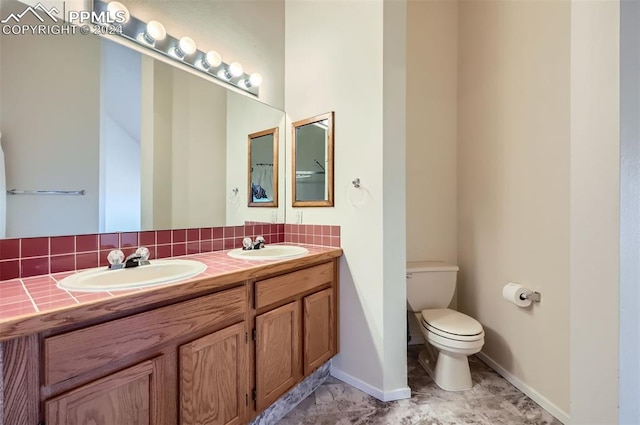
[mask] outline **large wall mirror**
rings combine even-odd
[[[292,206],[297,207],[328,207],[334,205],[333,196],[333,177],[334,112],[328,113],[298,121],[292,123]]]
[[[0,211],[0,219],[6,219],[6,238],[160,229],[240,225],[247,221],[284,222],[284,206],[270,211],[247,207],[246,167],[247,161],[247,135],[269,128],[285,129],[284,113],[245,95],[234,92],[190,72],[106,39],[89,35],[4,35],[0,36],[0,128],[4,152],[7,189],[23,191],[84,191],[84,195],[7,194],[6,211]],[[2,16],[23,11],[26,6],[18,1],[2,1]],[[284,158],[280,158],[280,167],[284,168]]]
[[[278,170],[279,130],[277,127],[248,135],[248,178],[249,188],[248,207],[276,207],[278,204]]]

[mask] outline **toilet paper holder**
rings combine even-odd
[[[526,293],[519,296],[521,300],[529,300],[535,302],[540,302],[541,300],[541,293],[536,291],[530,291]]]

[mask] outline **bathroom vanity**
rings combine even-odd
[[[302,257],[285,261],[267,262],[237,261],[232,271],[216,272],[215,263],[225,261],[226,254],[222,252],[203,254],[211,259],[207,272],[181,283],[127,292],[61,309],[8,320],[0,318],[0,336],[3,341],[4,377],[4,425],[48,424],[53,425],[89,423],[98,425],[127,424],[165,425],[210,423],[221,424],[245,424],[338,352],[338,260],[343,251],[336,248],[317,248]]]

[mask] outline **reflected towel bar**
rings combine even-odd
[[[83,188],[83,190],[22,190],[10,189],[12,190],[7,190],[7,194],[14,195],[58,195],[77,195],[84,196],[86,192]]]

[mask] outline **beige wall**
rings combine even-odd
[[[407,147],[406,151],[407,199],[407,261],[438,260],[457,263],[457,200],[456,196],[457,162],[456,156],[457,140],[457,100],[458,2],[454,0],[436,0],[432,1],[408,1],[407,26]]]
[[[458,285],[459,309],[478,319],[484,326],[487,338],[482,352],[527,387],[531,395],[560,418],[566,420],[569,410],[569,329],[570,157],[570,79],[571,4],[567,1],[542,2],[536,1],[501,1],[485,2],[463,1],[459,4],[458,109],[458,250],[460,270]],[[542,302],[526,310],[502,300],[501,289],[508,282],[517,282],[542,293]]]
[[[571,216],[571,248],[570,267],[571,283],[570,320],[571,324],[570,355],[571,389],[571,422],[575,424],[589,424],[618,423],[618,395],[619,235],[619,220],[620,74],[619,60],[620,2],[572,1],[571,34],[571,178],[570,212]]]
[[[23,190],[86,190],[86,196],[7,196],[7,237],[93,233],[98,231],[99,148],[97,141],[99,137],[100,47],[98,38],[80,36],[66,36],[63,43],[60,36],[28,35],[1,35],[3,69],[0,82],[2,97],[0,128],[6,163],[7,188]],[[2,2],[2,14],[23,10],[23,6],[16,2]],[[69,125],[68,116],[75,117],[74,125]],[[48,71],[43,74],[43,63]]]
[[[341,225],[341,243],[344,253],[340,267],[340,354],[331,362],[333,374],[381,399],[403,398],[409,395],[406,378],[405,258],[404,193],[404,117],[393,116],[394,107],[401,116],[404,108],[404,19],[403,2],[398,2],[397,9],[382,1],[355,2],[351,1],[291,1],[286,3],[286,110],[290,119],[294,121],[335,110],[335,207],[293,209],[287,201],[287,222],[293,223],[299,210],[303,215],[303,223],[332,224]],[[362,188],[356,191],[350,183],[356,177],[361,179]],[[385,97],[392,84],[391,77],[396,77],[394,94]],[[354,205],[351,201],[363,195],[365,200]],[[291,171],[291,164],[287,163],[287,176]]]

